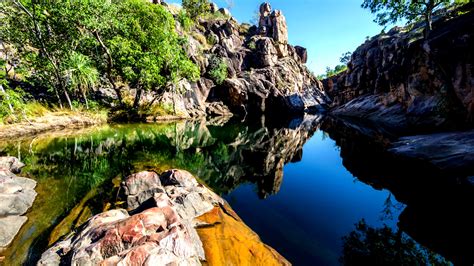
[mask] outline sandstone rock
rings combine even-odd
[[[15,215],[12,216],[0,217],[0,251],[9,245],[19,231],[23,225],[27,221],[27,217],[23,216]]]
[[[301,61],[303,63],[307,63],[307,49],[303,47],[299,46],[295,46],[296,53]]]
[[[177,170],[170,170],[159,176],[152,172],[143,172],[127,177],[122,185],[127,196],[148,195],[150,191],[157,191],[147,199],[140,197],[135,197],[133,203],[141,204],[140,208],[134,210],[135,214],[131,215],[122,209],[108,211],[97,215],[91,218],[74,234],[55,244],[42,255],[38,265],[58,265],[62,264],[83,265],[169,265],[200,265],[202,261],[213,257],[213,251],[208,249],[204,250],[203,245],[195,227],[200,226],[211,227],[216,226],[207,220],[200,220],[195,218],[225,207],[227,211],[220,211],[224,216],[231,212],[222,199],[205,187],[199,184],[191,174],[185,171]],[[248,253],[255,254],[248,262],[252,264],[265,261],[274,264],[288,264],[288,262],[275,251],[264,245],[252,231],[247,227],[247,234],[253,233],[252,238],[244,244]],[[217,239],[205,239],[207,245],[226,243],[227,248],[235,235],[227,234]],[[234,264],[241,261],[237,258],[225,258],[225,263]],[[236,227],[246,228],[236,214],[234,219],[239,219]],[[228,250],[229,254],[235,254],[236,250]]]
[[[443,170],[458,171],[474,171],[474,131],[461,132],[451,132],[403,137],[393,143],[389,151],[398,155],[419,160],[427,161],[439,168]]]
[[[287,27],[286,20],[283,14],[280,10],[276,10],[271,14],[271,18],[273,27],[272,36],[275,42],[279,57],[284,57],[288,56],[288,51],[287,47],[288,43],[288,31]]]
[[[343,108],[348,110],[348,103],[359,97],[369,97],[376,94],[386,106],[398,103],[411,131],[420,132],[428,132],[434,130],[460,128],[473,125],[474,78],[472,68],[474,61],[474,12],[466,12],[466,14],[436,21],[428,39],[424,39],[418,28],[421,24],[410,30],[398,27],[374,37],[364,43],[353,52],[347,71],[332,79],[326,83],[325,90],[332,99],[334,107],[345,105]],[[382,117],[390,114],[381,109],[377,117]],[[358,113],[364,116],[373,116],[368,113]],[[368,111],[373,114],[373,109]],[[361,99],[357,102],[365,101]]]
[[[213,13],[217,12],[219,9],[217,5],[218,4],[216,4],[212,2],[209,4],[210,9],[209,7],[209,11],[212,13]]]
[[[228,17],[232,16],[231,15],[230,11],[226,8],[219,8],[218,11],[219,12],[223,15]]]
[[[19,231],[23,224],[27,221],[27,217],[23,216],[31,206],[32,206],[37,194],[34,190],[36,186],[36,182],[30,179],[16,176],[14,173],[19,173],[24,164],[14,157],[0,157],[0,250],[6,248],[11,242]]]

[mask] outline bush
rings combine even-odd
[[[182,3],[183,8],[184,8],[191,19],[195,21],[201,16],[209,12],[210,8],[210,3],[206,0],[183,0]]]
[[[185,10],[180,10],[180,11],[177,15],[177,20],[180,24],[184,31],[189,32],[194,24],[192,19],[190,18]]]
[[[224,59],[214,55],[209,59],[208,73],[212,80],[218,84],[218,85],[222,84],[225,79],[226,79],[228,74],[227,65],[224,60]]]

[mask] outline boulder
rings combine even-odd
[[[288,41],[288,32],[286,20],[283,14],[280,10],[275,10],[271,15],[272,24],[273,26],[272,35],[273,39],[276,43],[277,52],[279,57],[284,57],[288,56],[288,47],[287,49]]]
[[[0,157],[0,250],[6,248],[12,241],[23,225],[27,221],[27,217],[23,216],[33,204],[37,194],[34,189],[36,186],[36,182],[31,179],[16,176],[14,173],[19,173],[24,165],[16,157]]]
[[[212,2],[209,4],[209,11],[212,13],[214,13],[218,11],[219,9],[217,5],[218,4],[216,4]]]
[[[218,11],[219,12],[223,15],[227,17],[230,17],[231,15],[230,11],[226,8],[219,8]]]
[[[122,184],[123,191],[128,200],[132,198],[131,204],[127,204],[130,213],[123,209],[112,210],[93,216],[75,233],[56,243],[43,254],[37,265],[60,265],[64,264],[77,265],[169,265],[200,265],[202,261],[214,258],[214,251],[209,248],[214,245],[221,246],[221,240],[225,243],[234,239],[233,231],[220,236],[219,239],[209,239],[207,234],[198,234],[197,227],[213,228],[223,223],[199,217],[218,211],[221,219],[231,215],[235,228],[241,232],[252,236],[248,242],[240,243],[245,249],[247,254],[258,254],[244,260],[237,257],[223,257],[226,264],[237,264],[243,262],[247,264],[258,264],[267,263],[288,265],[289,263],[275,251],[262,243],[259,239],[238,217],[228,206],[224,200],[201,184],[188,172],[180,170],[171,170],[159,175],[153,172],[142,172],[127,177]],[[234,246],[235,250],[229,249],[220,252],[236,254],[236,250],[241,250],[240,246]]]
[[[302,63],[307,63],[307,49],[303,47],[299,46],[295,46],[294,49],[295,47],[296,54],[297,54],[299,58]]]

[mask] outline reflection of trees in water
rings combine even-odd
[[[365,220],[361,220],[355,226],[355,230],[351,232],[343,238],[343,253],[339,261],[344,265],[391,265],[395,266],[406,265],[450,265],[447,261],[427,249],[422,247],[408,237],[399,229],[395,230],[385,225],[380,228],[375,228],[368,225]]]

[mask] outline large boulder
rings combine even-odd
[[[12,241],[28,218],[24,215],[31,206],[32,206],[37,194],[34,189],[36,186],[36,181],[26,178],[17,176],[13,173],[19,173],[24,164],[14,157],[0,157],[0,250],[6,248]]]
[[[75,233],[56,243],[42,255],[38,265],[156,265],[200,265],[203,260],[212,263],[239,264],[261,264],[288,265],[289,263],[275,251],[262,243],[259,239],[228,206],[224,200],[201,184],[188,172],[180,170],[171,170],[159,175],[153,172],[142,172],[127,177],[122,184],[129,212],[123,209],[112,210],[93,216]],[[235,229],[239,232],[239,238],[246,241],[234,244],[233,248],[228,244],[223,245],[229,249],[212,249],[215,245],[219,246],[236,238]],[[217,240],[205,231],[197,233],[201,227],[208,229],[221,226],[225,228],[216,228],[221,235]],[[223,257],[222,261],[215,257],[216,252],[223,255],[235,253],[233,249],[237,250],[247,257]],[[226,224],[232,222],[235,230],[230,230]],[[214,216],[218,212],[218,217]]]

